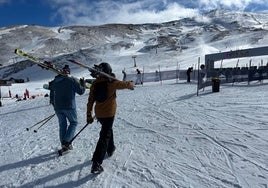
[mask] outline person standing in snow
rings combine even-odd
[[[191,82],[191,80],[190,75],[193,70],[193,67],[190,67],[188,68],[186,74],[187,72],[187,82]]]
[[[30,98],[29,91],[27,88],[25,91],[25,98]]]
[[[203,63],[200,67],[199,75],[198,86],[199,89],[203,88],[203,91],[204,89],[203,85],[206,79],[206,73],[205,66]]]
[[[77,78],[70,76],[70,69],[68,65],[65,65],[62,71],[65,75],[57,75],[54,80],[49,83],[50,95],[50,102],[54,107],[55,112],[58,118],[59,126],[59,136],[62,148],[66,150],[72,149],[71,140],[74,136],[78,122],[77,120],[77,116],[75,96],[76,93],[82,95],[85,91],[85,83],[84,79],[80,79],[80,82]],[[67,121],[67,120],[69,121],[69,126]]]
[[[123,69],[122,71],[123,77],[123,81],[126,81],[126,73]]]
[[[206,73],[205,66],[203,63],[200,67],[200,75],[201,83],[203,83],[206,76]]]
[[[136,69],[137,74],[136,75],[136,83],[134,84],[138,85],[142,84],[142,78],[141,71],[138,69]]]
[[[87,123],[91,124],[94,120],[92,115],[93,105],[95,104],[94,110],[97,120],[101,125],[101,130],[99,135],[99,139],[96,146],[95,150],[93,154],[91,173],[99,173],[103,171],[103,167],[101,165],[104,159],[106,152],[110,158],[114,154],[115,148],[113,136],[113,125],[114,119],[116,112],[116,90],[121,89],[133,89],[133,82],[114,80],[112,80],[106,77],[99,75],[93,83],[90,89],[87,106]],[[102,62],[99,66],[99,69],[104,72],[110,75],[113,75],[111,66],[107,63]]]

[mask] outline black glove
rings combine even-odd
[[[94,119],[91,114],[88,114],[87,117],[87,123],[92,124],[94,121]]]

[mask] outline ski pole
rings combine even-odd
[[[73,137],[69,143],[71,144],[82,131],[90,124],[88,122],[77,134]],[[93,119],[95,119],[95,116],[93,116]]]
[[[35,132],[36,134],[38,129],[39,129],[44,125],[51,119],[53,118],[55,114],[54,114],[50,116],[46,119],[47,120],[43,122],[38,128],[33,131]]]
[[[27,132],[28,131],[35,126],[47,120],[48,119],[50,119],[50,117],[56,115],[54,114],[51,115],[36,123],[30,127],[26,128]]]
[[[75,136],[71,139],[70,144],[74,141],[79,134],[90,124],[88,122]]]
[[[87,127],[89,123],[87,123],[74,137],[70,140],[69,145],[73,144],[72,143],[81,132]],[[63,148],[59,150],[58,151],[59,156],[62,156],[64,152],[68,151],[68,148],[67,150]]]

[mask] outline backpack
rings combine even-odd
[[[102,81],[104,82],[99,82],[94,84],[94,90],[93,92],[94,96],[94,100],[98,102],[105,102],[103,101],[107,100],[108,94],[108,81]]]

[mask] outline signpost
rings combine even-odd
[[[0,108],[2,106],[2,102],[1,101],[2,97],[1,90],[1,86],[11,86],[11,83],[7,81],[3,80],[0,80]]]

